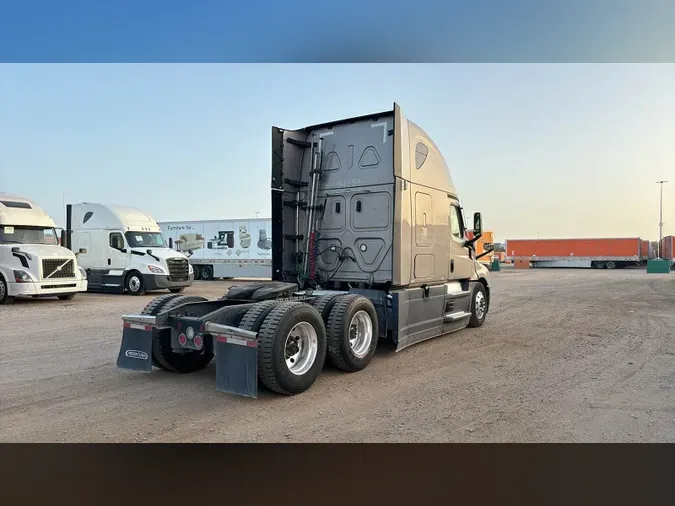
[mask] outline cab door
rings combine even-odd
[[[107,266],[113,270],[125,270],[127,267],[129,256],[128,250],[124,236],[121,232],[110,232],[108,237],[107,258]]]
[[[451,235],[449,243],[450,247],[450,262],[448,280],[457,280],[468,279],[472,277],[475,269],[474,262],[470,256],[470,248],[464,245],[466,236],[466,227],[458,200],[451,199],[450,206],[450,233]]]

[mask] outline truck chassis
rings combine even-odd
[[[391,318],[394,311],[391,295],[375,290],[356,290],[347,292],[298,290],[298,284],[281,282],[236,286],[218,300],[208,300],[200,296],[163,295],[152,300],[139,315],[123,315],[123,337],[117,363],[118,368],[149,372],[155,367],[178,373],[189,373],[203,369],[216,357],[216,388],[220,391],[254,398],[258,397],[258,378],[270,390],[279,394],[294,395],[307,390],[318,377],[327,358],[338,368],[349,373],[364,369],[374,356],[378,340],[390,335]],[[481,282],[470,284],[470,289],[447,295],[455,310],[444,317],[444,334],[469,326],[481,326],[488,312],[489,294]]]

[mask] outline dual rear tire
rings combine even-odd
[[[364,369],[373,358],[377,344],[378,319],[373,304],[363,296],[351,294],[347,295],[331,295],[317,298],[313,303],[269,301],[256,304],[247,311],[239,324],[240,328],[258,333],[258,372],[260,380],[270,390],[280,394],[293,395],[306,391],[316,380],[322,369],[327,358],[341,370],[352,372]]]

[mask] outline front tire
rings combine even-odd
[[[133,270],[127,277],[125,283],[125,288],[128,293],[135,296],[144,295],[146,292],[145,288],[145,284],[141,275],[141,274]]]
[[[376,310],[371,301],[364,296],[354,294],[341,296],[336,300],[328,317],[327,331],[328,349],[327,354],[332,363],[341,370],[348,372],[355,372],[364,369],[371,361],[375,353],[378,341],[378,319]]]
[[[71,300],[75,297],[75,294],[65,294],[63,295],[58,295],[58,299],[66,301]]]
[[[482,326],[487,315],[488,309],[488,301],[485,286],[480,282],[476,282],[473,287],[471,305],[471,315],[468,326],[476,328]]]
[[[175,288],[169,288],[169,290],[171,293],[178,294],[183,292],[185,288],[186,287],[179,287]]]
[[[196,281],[201,279],[201,268],[197,265],[193,265],[194,276],[194,280]]]
[[[270,390],[279,394],[292,395],[301,393],[309,389],[316,380],[322,369],[326,358],[326,332],[325,325],[319,313],[311,305],[301,302],[284,302],[278,304],[265,319],[258,333],[258,365],[260,380]]]
[[[0,275],[0,305],[8,305],[14,303],[14,297],[10,296],[9,295],[7,284],[2,275]]]

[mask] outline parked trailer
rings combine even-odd
[[[675,265],[675,236],[666,236],[662,238],[661,245],[661,258],[666,259],[671,261],[671,265]]]
[[[272,275],[272,243],[271,238],[272,220],[255,218],[243,220],[212,220],[160,222],[159,226],[169,243],[169,247],[186,255],[194,269],[195,279],[209,280],[220,278],[263,278],[270,279]]]
[[[272,128],[272,282],[234,287],[220,299],[167,295],[155,299],[138,315],[123,315],[122,341],[117,363],[120,368],[150,372],[153,366],[184,374],[202,369],[216,356],[216,389],[256,398],[259,380],[273,392],[291,395],[306,391],[316,380],[327,358],[345,372],[364,370],[373,358],[378,339],[391,338],[398,351],[419,342],[464,328],[482,326],[490,307],[489,271],[475,259],[474,243],[482,233],[481,213],[474,213],[474,241],[465,239],[465,217],[446,162],[434,142],[395,105],[391,111],[293,130]]]
[[[580,238],[576,239],[547,239],[507,240],[506,249],[508,257],[514,260],[530,259],[533,267],[592,268],[621,268],[631,265],[639,265],[643,259],[641,252],[642,242],[640,238]]]
[[[646,264],[647,260],[652,260],[656,258],[657,253],[654,249],[650,240],[642,240],[641,245],[641,262]]]

